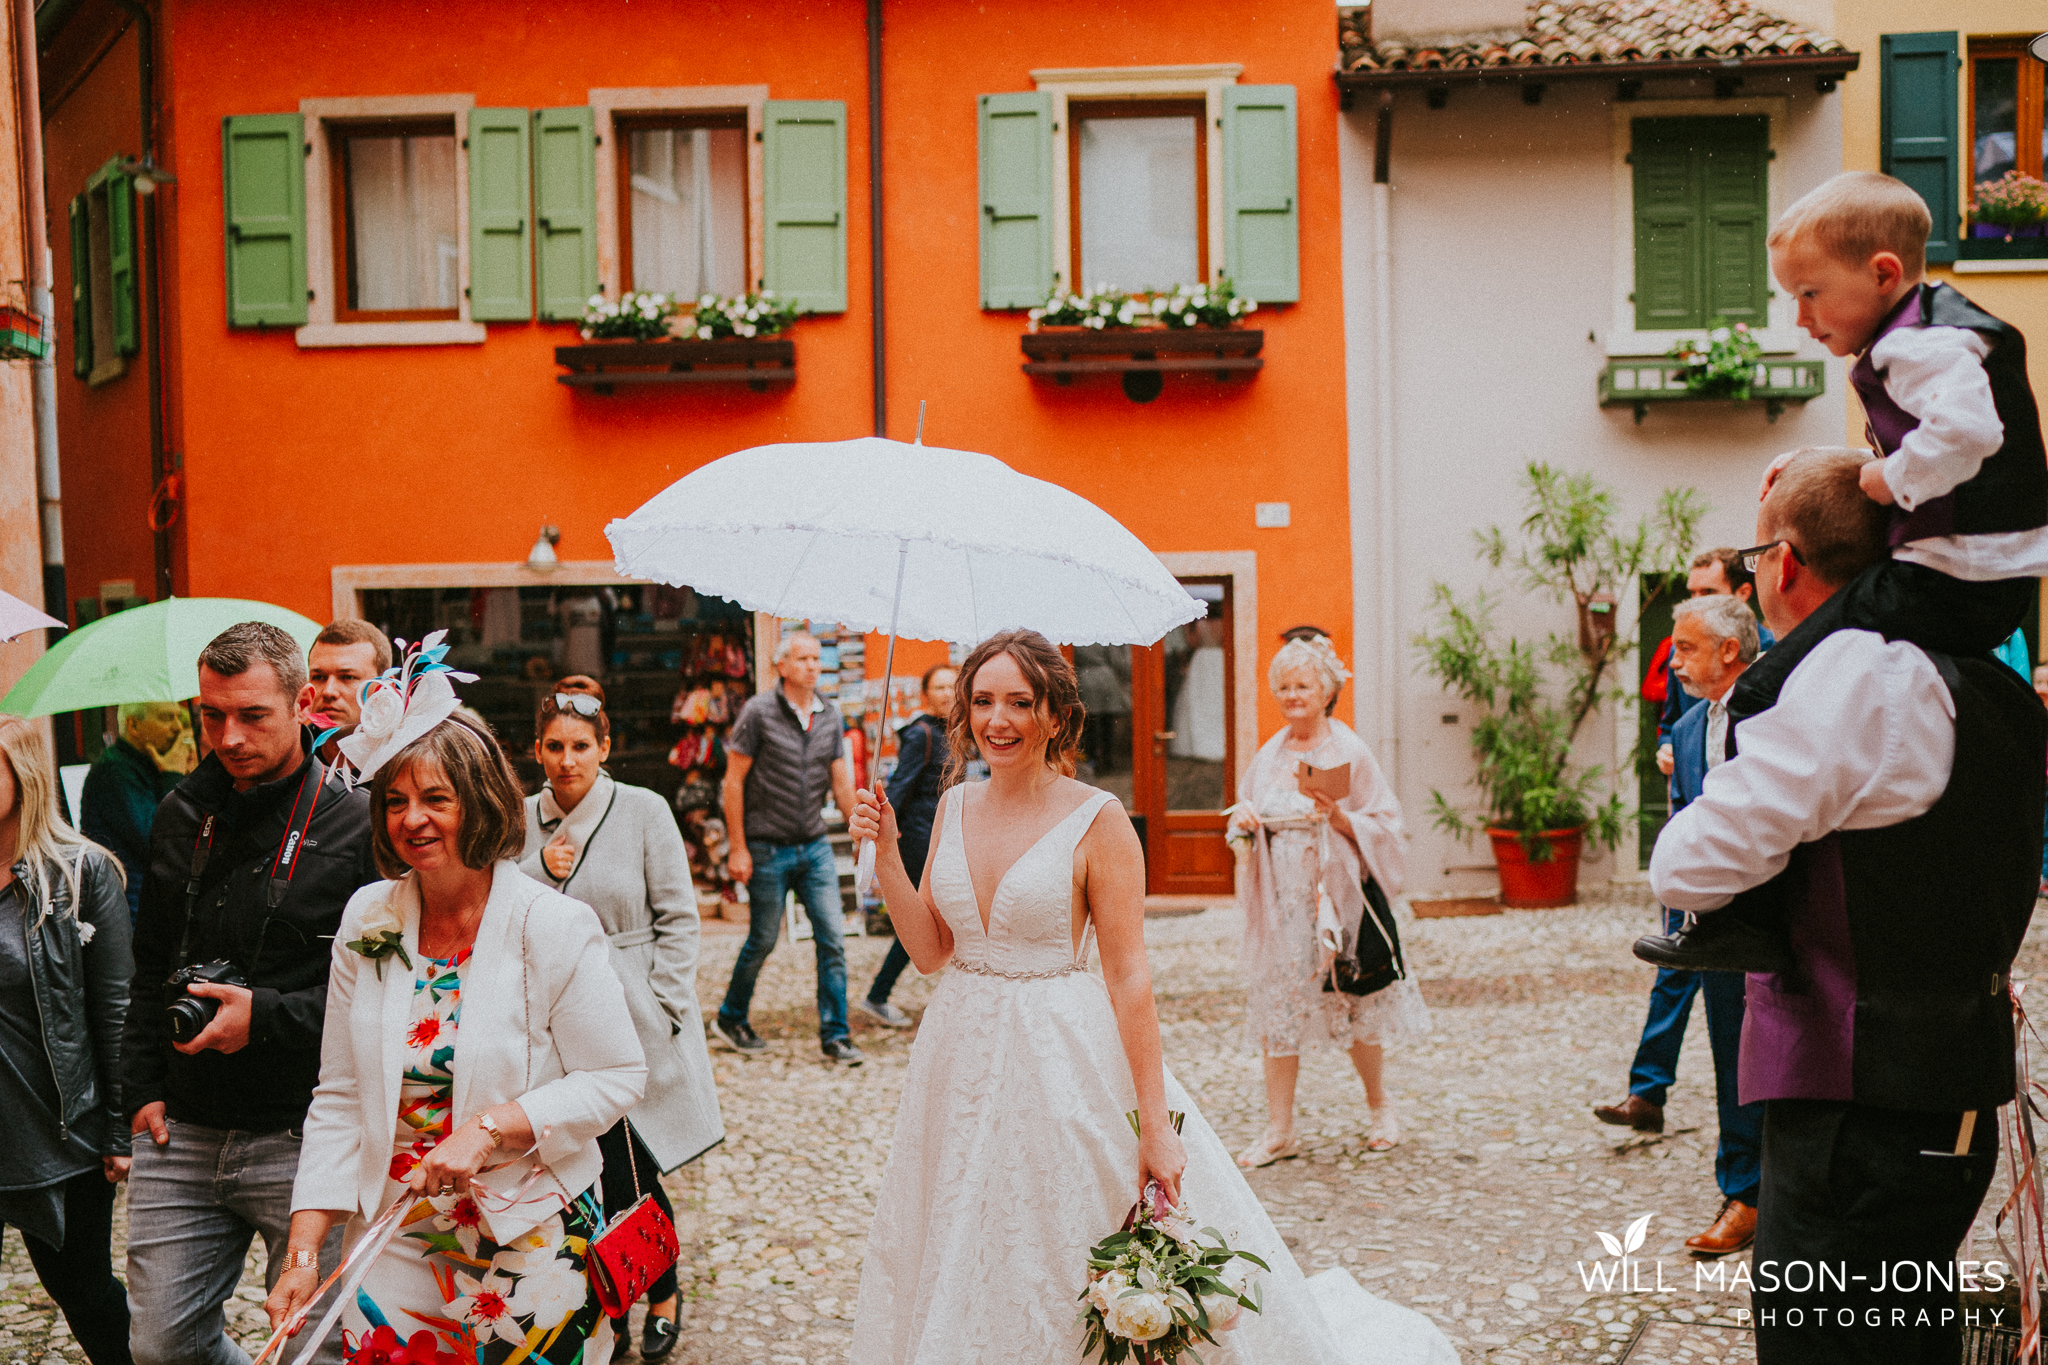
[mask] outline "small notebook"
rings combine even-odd
[[[1341,801],[1349,794],[1351,787],[1351,765],[1347,763],[1324,769],[1316,768],[1305,762],[1300,762],[1297,771],[1299,788],[1303,794],[1313,797],[1320,794],[1333,801]]]

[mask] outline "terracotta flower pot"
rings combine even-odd
[[[1583,828],[1545,831],[1536,837],[1550,846],[1551,856],[1547,861],[1532,861],[1517,832],[1489,827],[1488,831],[1498,868],[1503,906],[1511,908],[1555,908],[1575,902],[1579,863],[1584,833]]]

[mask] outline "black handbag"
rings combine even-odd
[[[1356,946],[1356,962],[1338,956],[1325,978],[1322,989],[1362,997],[1377,993],[1407,976],[1400,946],[1397,926],[1390,902],[1376,880],[1368,876],[1363,883],[1365,905]]]

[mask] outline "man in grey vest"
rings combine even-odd
[[[1736,724],[1731,757],[1707,776],[1701,794],[1662,831],[1651,862],[1651,885],[1664,905],[1710,917],[1738,898],[1769,898],[1791,931],[1786,969],[1749,974],[1739,1062],[1741,1101],[1765,1103],[1760,1201],[1752,1274],[1760,1362],[1956,1361],[1961,1351],[1955,1258],[1992,1177],[1998,1108],[2015,1094],[2009,969],[2031,916],[2041,851],[2043,798],[2037,769],[2048,723],[2027,683],[1988,657],[1947,657],[1864,629],[1836,629],[1819,607],[1884,552],[1888,513],[1859,492],[1863,452],[1812,450],[1786,464],[1760,510],[1754,562],[1763,614],[1779,636],[1773,661],[1791,665],[1774,705]],[[1991,1288],[2012,1271],[1964,1261],[1962,1273]]]
[[[822,650],[815,636],[798,632],[783,636],[774,656],[778,685],[749,699],[726,739],[728,765],[721,792],[731,848],[728,862],[734,879],[748,884],[750,929],[717,1016],[716,1032],[729,1046],[748,1054],[768,1047],[749,1026],[748,1013],[760,969],[778,941],[786,893],[795,891],[813,927],[821,1046],[827,1060],[858,1066],[864,1058],[849,1036],[839,877],[822,814],[827,792],[841,811],[851,811],[855,794],[838,711],[816,695]]]

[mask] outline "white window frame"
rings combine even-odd
[[[1614,282],[1612,321],[1605,350],[1610,357],[1665,355],[1679,340],[1705,341],[1706,328],[1638,331],[1635,326],[1634,199],[1633,168],[1629,160],[1634,119],[1660,117],[1764,115],[1769,119],[1767,175],[1768,213],[1774,223],[1787,205],[1783,180],[1787,102],[1783,96],[1721,99],[1645,100],[1614,104],[1612,141]],[[1779,289],[1774,278],[1768,282],[1767,326],[1755,334],[1765,353],[1790,354],[1800,351],[1804,335],[1796,326],[1796,304]]]
[[[1206,135],[1207,219],[1203,226],[1211,282],[1227,271],[1223,175],[1223,88],[1236,84],[1243,70],[1242,64],[1223,64],[1144,67],[1035,69],[1029,72],[1037,90],[1052,95],[1054,268],[1065,288],[1085,291],[1086,282],[1073,280],[1072,234],[1074,206],[1071,202],[1068,125],[1070,99],[1094,100],[1120,98],[1139,100],[1202,98],[1205,103]]]
[[[295,332],[301,348],[406,345],[482,344],[487,328],[470,317],[470,287],[467,118],[476,101],[469,93],[435,95],[301,99],[300,108],[310,149],[305,157],[306,259],[309,294],[308,321]],[[333,241],[329,123],[381,118],[452,117],[456,145],[455,178],[458,261],[457,319],[371,322],[337,322],[334,296],[338,243]]]
[[[764,210],[764,144],[765,106],[769,93],[767,85],[594,88],[587,93],[597,132],[596,154],[598,261],[600,285],[614,299],[627,288],[620,271],[620,228],[617,184],[620,141],[616,124],[617,116],[687,114],[701,111],[745,109],[747,139],[747,290],[760,289],[765,255]]]

